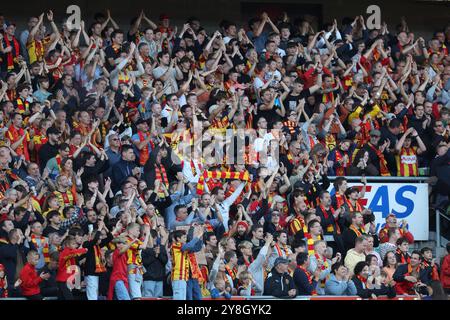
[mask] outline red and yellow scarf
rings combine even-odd
[[[37,236],[33,234],[31,236],[31,241],[37,250],[40,247],[42,247],[42,252],[44,257],[45,263],[51,262],[50,261],[49,250],[49,246],[48,242],[46,238],[42,236]],[[37,239],[41,240],[40,241],[40,246],[37,242]]]
[[[204,191],[204,183],[206,179],[229,179],[245,181],[249,181],[250,177],[248,171],[242,172],[229,172],[209,171],[205,171],[204,170],[203,175],[200,176],[197,186],[197,193],[198,195],[202,195]]]

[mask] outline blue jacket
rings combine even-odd
[[[112,180],[113,192],[117,192],[123,183],[128,177],[133,175],[132,171],[136,166],[135,162],[126,161],[121,158],[113,167],[112,170]]]
[[[331,274],[329,279],[326,281],[325,286],[325,294],[328,295],[342,296],[343,295],[352,296],[357,295],[357,290],[352,280],[346,281],[348,282],[337,280],[335,275]]]

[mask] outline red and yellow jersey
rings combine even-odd
[[[127,265],[133,264],[137,266],[142,266],[142,262],[141,251],[140,247],[143,243],[142,241],[138,240],[137,239],[130,247],[127,251]],[[134,239],[128,236],[127,239],[127,244],[131,243]]]
[[[397,167],[397,175],[403,177],[418,176],[418,166],[417,151],[417,147],[413,147],[407,148],[402,147],[399,154],[395,155]]]
[[[54,194],[57,198],[61,208],[63,208],[66,206],[70,206],[74,205],[75,201],[76,200],[74,195],[71,190],[67,190],[66,192],[55,191]]]
[[[171,250],[172,264],[172,270],[171,279],[172,281],[177,280],[182,280],[187,281],[189,278],[189,273],[190,265],[189,261],[188,252],[182,250],[182,243],[178,242],[172,244]]]
[[[291,235],[294,235],[297,234],[301,229],[306,235],[307,231],[307,227],[303,217],[299,216],[297,216],[290,222],[289,226],[289,230]]]
[[[47,46],[50,40],[49,36],[41,41],[33,40],[31,42],[27,43],[27,49],[30,61],[30,64],[35,63],[33,62],[39,61],[40,62],[44,60],[45,52],[45,46]]]
[[[27,100],[20,97],[19,97],[15,100],[15,104],[17,112],[21,114],[25,114],[23,113],[29,114],[29,103]]]
[[[18,129],[17,129],[12,125],[11,125],[5,135],[12,145],[20,140],[20,139],[25,133],[23,129],[22,128]],[[27,132],[25,137],[22,142],[15,150],[18,156],[19,156],[23,155],[27,161],[30,161],[28,146],[28,142],[30,141],[30,137],[28,132]]]
[[[215,133],[224,135],[226,131],[226,128],[229,126],[230,122],[228,116],[226,116],[218,120],[217,118],[213,120],[210,127],[213,131]]]

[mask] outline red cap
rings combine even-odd
[[[161,22],[163,20],[170,19],[168,15],[166,14],[161,14],[160,17]]]
[[[0,264],[0,271],[4,271],[5,269],[3,265],[4,264]]]
[[[386,219],[390,216],[396,217],[397,216],[393,213],[389,213],[387,217],[386,218]]]

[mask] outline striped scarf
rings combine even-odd
[[[325,271],[329,266],[327,259],[324,257],[320,257],[316,252],[314,255],[317,260],[317,261],[322,260],[322,266],[319,268],[323,271]],[[325,288],[325,284],[327,280],[327,278],[323,278],[325,279],[320,280],[320,286],[321,288]]]
[[[234,267],[232,269],[227,265],[225,265],[226,273],[228,275],[234,280],[232,281],[236,280],[237,276],[237,269],[238,268]]]
[[[403,264],[410,263],[410,257],[406,254],[404,253],[399,249],[396,250],[397,255],[401,256],[400,257],[400,261],[399,262],[398,260],[399,264]]]
[[[369,143],[368,145],[377,155],[379,159],[380,168],[380,172],[381,176],[391,176],[391,175],[387,166],[387,162],[385,158],[383,153],[377,148],[373,146],[373,145]]]
[[[307,240],[307,245],[308,255],[313,255],[315,252],[314,248],[314,244],[315,240],[313,239],[311,234],[307,232],[303,234],[306,236],[305,237]],[[319,239],[322,240],[321,236],[319,236]]]
[[[249,181],[250,177],[248,171],[242,172],[234,172],[206,171],[206,169],[200,177],[197,186],[197,193],[198,195],[202,195],[204,191],[204,187],[205,179],[231,179],[236,180]]]
[[[309,284],[312,284],[313,282],[312,276],[311,273],[306,270],[303,266],[297,265],[297,268],[303,271],[307,277]],[[312,295],[317,295],[317,294],[316,290],[313,290],[312,293]]]
[[[356,228],[353,224],[348,228],[351,230],[355,233],[357,237],[359,237],[364,234],[366,233],[362,230],[358,228]]]
[[[287,245],[282,245],[282,248],[277,242],[274,247],[275,251],[276,250],[279,257],[283,257],[287,258],[289,255],[289,247],[288,249]]]
[[[169,187],[169,182],[167,176],[166,170],[164,166],[164,165],[161,164],[158,168],[158,165],[155,164],[155,175],[156,173],[155,179],[161,182],[165,185],[168,190]],[[159,192],[161,192],[162,189],[160,188]]]
[[[49,250],[49,246],[48,242],[46,238],[42,236],[37,237],[36,235],[32,234],[31,237],[31,241],[37,250],[41,245],[42,247],[42,251],[44,258],[45,263],[51,262],[50,261]],[[39,239],[40,243],[40,244],[37,243],[37,239]]]
[[[101,273],[106,272],[106,269],[104,264],[102,260],[102,256],[101,249],[99,245],[94,245],[94,249],[95,261],[95,273]]]

